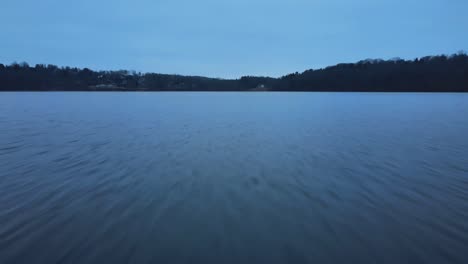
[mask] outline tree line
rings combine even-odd
[[[126,70],[114,71],[94,71],[87,68],[83,69],[50,65],[38,64],[31,66],[24,62],[7,65],[0,64],[0,91],[321,91],[416,92],[468,92],[468,56],[463,52],[451,55],[429,56],[412,60],[404,60],[397,58],[389,60],[365,60],[354,63],[344,63],[316,70],[308,70],[301,73],[294,73],[278,78],[247,76],[237,79],[224,79],[190,76],[149,73],[144,74]]]

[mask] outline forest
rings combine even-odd
[[[96,71],[86,68],[82,69],[52,65],[38,64],[31,66],[27,62],[13,63],[8,65],[0,64],[0,91],[337,91],[394,92],[468,92],[468,55],[462,51],[457,54],[430,56],[409,60],[405,60],[397,58],[388,60],[374,59],[363,60],[355,63],[344,63],[320,69],[298,72],[278,78],[250,76],[245,76],[238,79],[225,79],[151,73],[142,73],[124,70],[114,71]]]

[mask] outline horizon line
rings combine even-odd
[[[310,68],[300,71],[294,71],[278,76],[256,75],[242,75],[238,77],[214,77],[206,75],[187,74],[171,73],[167,73],[151,71],[146,71],[146,72],[135,70],[123,69],[105,70],[86,67],[73,66],[67,65],[60,65],[49,63],[40,63],[30,64],[26,61],[14,61],[8,64],[4,64],[0,62],[0,65],[6,66],[19,65],[23,65],[25,64],[32,68],[36,67],[39,65],[49,66],[49,65],[57,67],[61,69],[69,68],[82,70],[87,69],[94,72],[115,72],[124,71],[128,73],[136,74],[140,75],[151,74],[168,75],[173,76],[192,77],[196,77],[212,79],[225,80],[238,80],[244,77],[255,77],[266,78],[279,79],[286,76],[293,74],[299,74],[303,73],[307,71],[311,71],[321,70],[336,66],[343,64],[356,64],[362,62],[368,62],[372,63],[374,62],[397,61],[413,61],[419,59],[435,57],[443,57],[441,56],[449,57],[459,55],[467,55],[467,52],[464,50],[460,50],[454,53],[446,54],[429,55],[418,57],[414,57],[413,59],[397,57],[393,57],[388,59],[376,58],[367,58],[352,62],[342,62],[322,67],[316,68]]]

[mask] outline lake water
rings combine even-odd
[[[0,93],[0,263],[356,263],[468,263],[468,94],[331,93]]]

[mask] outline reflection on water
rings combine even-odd
[[[0,263],[385,263],[468,263],[468,96],[459,94],[231,93],[1,93],[0,101]]]

